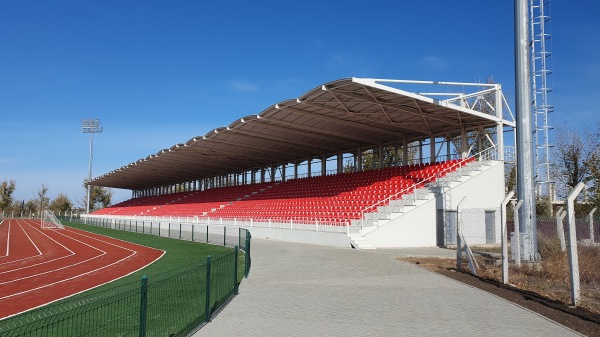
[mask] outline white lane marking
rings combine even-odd
[[[162,258],[167,251],[162,250],[158,250],[163,253],[155,259],[142,266],[137,269],[130,271],[130,272],[119,277],[80,291],[72,294],[67,295],[63,297],[55,299],[35,307],[29,308],[19,312],[0,318],[1,320],[5,319],[22,314],[23,313],[34,310],[59,301],[65,299],[72,297],[90,290],[103,286],[107,284],[126,277],[140,270]],[[145,248],[151,248],[150,246]],[[121,241],[123,240],[115,239]],[[103,235],[97,234],[103,236]]]
[[[36,226],[30,224],[26,222],[25,223],[35,230],[36,230],[49,239],[69,252],[69,254],[61,257],[38,263],[31,264],[23,267],[9,270],[8,271],[0,272],[0,275],[3,274],[12,272],[25,269],[34,267],[69,257],[75,255],[75,253],[46,234],[42,231],[37,229]],[[30,259],[39,257],[39,255],[6,262],[0,264],[0,266],[13,263],[19,262]],[[16,220],[18,225],[21,226],[18,220]]]
[[[44,255],[35,243],[23,228],[23,226],[17,222],[21,229],[38,252],[38,255]]]
[[[0,301],[1,300],[19,295],[24,294],[51,286],[78,278],[88,274],[94,273],[95,272],[109,267],[122,262],[137,254],[137,251],[131,250],[124,247],[116,246],[132,252],[133,253],[119,260],[109,264],[77,275],[64,279],[51,283],[38,287],[30,289],[9,295],[8,296],[0,297]],[[101,240],[100,239],[96,239],[97,241],[104,242],[108,244],[112,244]],[[64,269],[65,267],[57,269],[57,270]],[[61,235],[65,234],[59,233]],[[86,236],[81,234],[79,235]],[[79,241],[74,239],[72,240]]]
[[[8,281],[4,282],[0,282],[0,286],[1,285],[7,284],[39,276],[56,272],[70,268],[90,261],[98,258],[107,254],[107,252],[92,246],[86,243],[76,239],[57,232],[56,233],[64,236],[74,241],[76,241],[89,247],[100,252],[100,254],[82,261],[81,261],[54,269],[40,273],[35,274],[24,277],[18,278]],[[0,299],[7,298],[5,297],[0,297]],[[58,241],[57,243],[62,246]],[[39,230],[34,227],[34,229]]]

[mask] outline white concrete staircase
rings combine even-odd
[[[416,189],[413,193],[403,195],[402,199],[394,200],[390,200],[389,205],[377,207],[377,212],[365,213],[365,220],[354,220],[349,235],[350,241],[354,248],[359,249],[375,249],[376,247],[365,237],[370,233],[380,227],[429,202],[435,198],[435,193],[440,187],[451,188],[478,175],[488,167],[499,162],[481,161],[474,161],[457,170],[449,173],[434,183],[431,183],[424,187]]]

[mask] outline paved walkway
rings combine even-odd
[[[249,278],[242,282],[239,295],[220,313],[193,336],[345,336],[504,336],[578,336],[574,332],[534,313],[487,293],[395,259],[398,255],[412,255],[406,250],[362,251],[253,239],[252,244],[253,263]],[[414,253],[418,255],[452,254],[448,251],[432,249]]]

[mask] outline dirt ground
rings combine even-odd
[[[468,273],[458,272],[452,265],[456,262],[447,259],[431,258],[408,257],[399,259],[415,264],[432,271],[488,292],[512,302],[548,318],[587,336],[596,336],[600,337],[600,315],[592,312],[583,308],[575,308],[556,301],[545,298],[535,293],[521,290],[508,285],[489,280],[478,278]]]

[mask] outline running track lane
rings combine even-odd
[[[160,258],[165,253],[163,251],[79,230],[68,228],[61,230],[40,230],[39,222],[31,221],[26,222],[18,221],[29,235],[36,238],[36,245],[43,248],[41,252],[55,250],[54,256],[42,255],[38,258],[30,259],[32,268],[23,268],[22,263],[12,271],[4,268],[0,276],[0,318],[5,318],[73,295],[123,277],[148,265]]]

